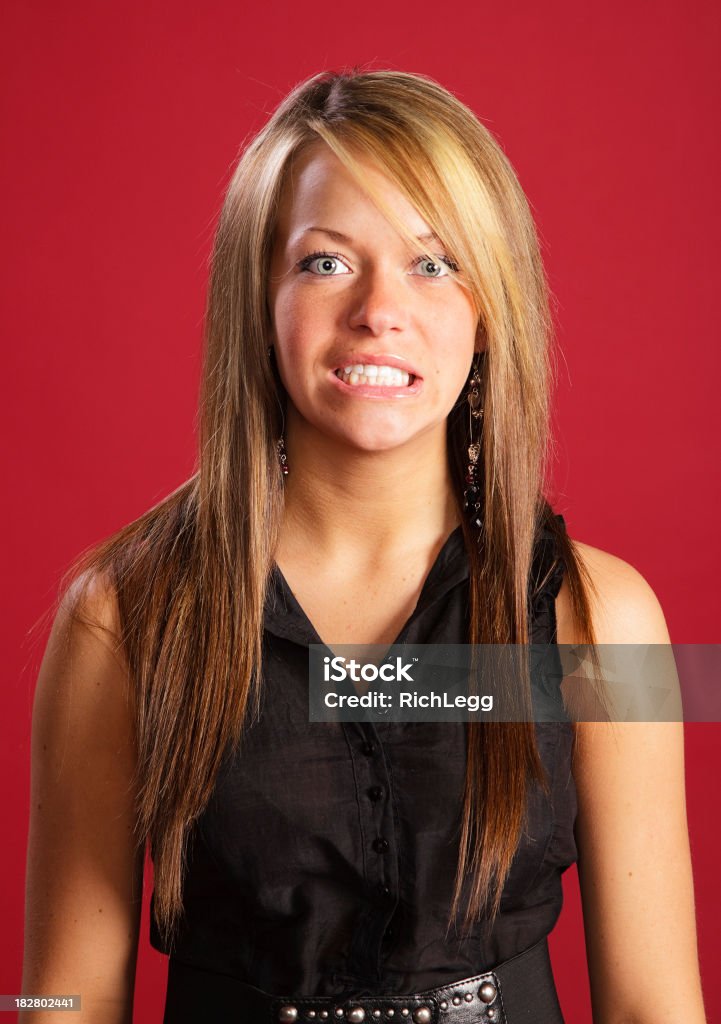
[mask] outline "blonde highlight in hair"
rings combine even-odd
[[[169,952],[183,911],[182,896],[189,833],[208,802],[225,751],[242,745],[244,730],[260,711],[264,603],[283,514],[283,487],[276,454],[286,396],[268,358],[270,322],[266,290],[278,205],[294,161],[311,145],[327,145],[358,180],[410,245],[419,248],[362,175],[359,161],[371,161],[401,189],[440,238],[461,269],[457,280],[473,294],[484,351],[481,366],[484,412],[479,473],[484,496],[483,527],[478,535],[463,523],[470,566],[470,644],[525,644],[529,643],[529,579],[535,540],[543,527],[554,532],[565,565],[580,642],[594,645],[587,591],[591,581],[543,495],[549,450],[549,396],[553,375],[549,295],[531,211],[513,169],[495,139],[466,106],[431,78],[409,72],[355,70],[315,75],[295,87],[241,154],[225,196],[213,245],[205,316],[198,458],[192,476],[172,494],[130,524],[79,557],[66,575],[77,617],[82,617],[84,588],[100,578],[118,606],[118,646],[126,660],[133,696],[137,745],[137,844],[149,843],[154,864],[154,913]],[[464,929],[484,916],[492,924],[525,820],[529,786],[549,786],[538,752],[533,722],[467,724],[467,766],[457,874],[448,928],[465,902]],[[448,419],[448,455],[459,509],[465,484],[467,415],[462,395]],[[530,685],[527,677],[511,696],[519,707],[530,708]]]

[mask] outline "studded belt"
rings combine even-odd
[[[522,953],[496,966],[490,971],[407,996],[395,994],[363,994],[346,997],[294,997],[273,995],[233,978],[190,965],[170,956],[164,1024],[214,1023],[261,1024],[416,1024],[516,1024],[531,1021],[535,1024],[564,1024],[553,977],[547,942],[545,938]]]

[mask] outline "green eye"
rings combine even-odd
[[[339,265],[345,266],[340,255],[340,254],[322,251],[316,251],[306,256],[298,262],[298,267],[301,272],[310,272],[318,276],[339,276],[335,271]],[[316,269],[311,270],[314,264],[317,264]]]
[[[414,262],[414,266],[422,266],[428,271],[419,275],[433,278],[450,276],[450,272],[456,273],[459,269],[457,264],[449,257],[443,256],[430,257],[425,255],[417,258]]]

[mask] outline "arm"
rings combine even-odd
[[[31,758],[31,798],[27,861],[25,938],[22,992],[29,995],[80,994],[80,1021],[95,1024],[130,1024],[142,896],[143,856],[135,847],[132,777],[135,763],[132,705],[127,670],[112,648],[111,636],[117,635],[117,606],[110,592],[94,580],[81,610],[109,630],[70,623],[66,596],[53,624],[37,682],[33,707]],[[57,1019],[56,1012],[26,1011],[19,1014],[19,1023],[46,1024]]]
[[[578,860],[594,1024],[652,1024],[681,1016],[689,1024],[706,1024],[697,952],[693,882],[686,811],[683,722],[577,722],[574,773],[578,797],[576,832]],[[598,600],[592,600],[593,624],[599,644],[671,644],[664,616],[654,592],[638,572],[619,558],[578,542],[576,546],[598,589]],[[558,643],[577,643],[570,620],[566,580],[557,599]]]

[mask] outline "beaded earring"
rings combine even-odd
[[[284,437],[282,434],[276,443],[276,448],[281,471],[284,478],[289,474],[289,468],[287,462],[287,457],[285,449]]]
[[[279,465],[284,479],[288,476],[289,470],[285,448],[285,442],[282,429],[281,434],[276,443],[276,451]],[[274,363],[275,355],[273,345],[267,347],[268,358],[272,365]]]
[[[483,523],[481,510],[482,496],[477,474],[478,470],[478,460],[481,448],[480,439],[474,439],[474,421],[478,423],[483,415],[483,409],[481,405],[481,389],[482,380],[478,371],[478,359],[474,362],[472,375],[469,382],[466,397],[469,408],[469,428],[468,465],[465,479],[467,486],[463,493],[463,508],[469,520],[471,526],[479,529]]]

